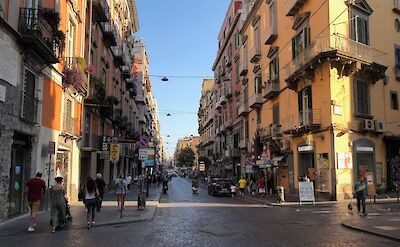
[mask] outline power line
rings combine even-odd
[[[205,79],[209,78],[211,79],[215,77],[213,76],[201,76],[193,75],[195,76],[189,75],[147,75],[150,77],[165,78],[163,77],[172,78],[189,79],[191,78],[196,79]]]

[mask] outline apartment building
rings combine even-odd
[[[400,127],[399,129],[398,98],[399,86],[398,69],[399,57],[398,46],[399,34],[398,30],[399,6],[398,1],[355,0],[343,1],[302,1],[298,0],[278,1],[274,0],[264,1],[255,1],[241,29],[242,44],[241,61],[243,67],[248,68],[247,73],[242,73],[243,91],[247,91],[249,111],[248,115],[241,113],[248,125],[244,129],[245,137],[249,137],[249,146],[244,149],[246,153],[244,172],[258,176],[264,176],[268,171],[273,173],[275,184],[285,187],[287,193],[296,193],[300,177],[307,175],[314,182],[317,199],[340,199],[352,197],[352,185],[359,175],[366,177],[371,189],[370,194],[390,191],[398,178],[394,178],[393,172],[398,163]],[[382,26],[394,29],[390,32],[382,30]]]
[[[135,0],[125,1],[94,0],[92,6],[85,9],[86,15],[85,24],[85,34],[88,40],[85,47],[85,57],[91,66],[90,93],[85,103],[84,112],[83,137],[81,151],[81,166],[80,177],[82,182],[89,176],[93,177],[98,173],[102,173],[106,183],[112,183],[119,174],[125,175],[134,171],[138,165],[135,156],[135,151],[137,147],[137,140],[140,134],[139,130],[138,111],[136,101],[137,88],[133,80],[133,70],[134,56],[133,52],[134,42],[134,33],[139,30],[135,4]],[[119,156],[116,160],[110,161],[109,148],[111,142],[119,144]]]

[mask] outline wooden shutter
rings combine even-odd
[[[275,104],[274,106],[273,104],[273,124],[278,125],[279,125],[280,121],[279,116],[279,104]]]
[[[292,59],[294,59],[295,58],[297,54],[296,53],[296,37],[293,37],[292,40]]]
[[[303,111],[303,90],[302,90],[298,92],[298,111],[301,112]]]

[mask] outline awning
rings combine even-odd
[[[285,156],[276,156],[278,157],[274,157],[272,160],[272,161],[276,161],[280,162],[281,161],[285,158],[287,157]]]

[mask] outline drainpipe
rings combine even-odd
[[[332,167],[332,171],[331,175],[332,177],[332,188],[334,199],[337,200],[336,183],[336,173],[335,156],[335,149],[334,144],[335,146],[334,137],[334,128],[332,123],[330,127],[331,146],[331,153]]]

